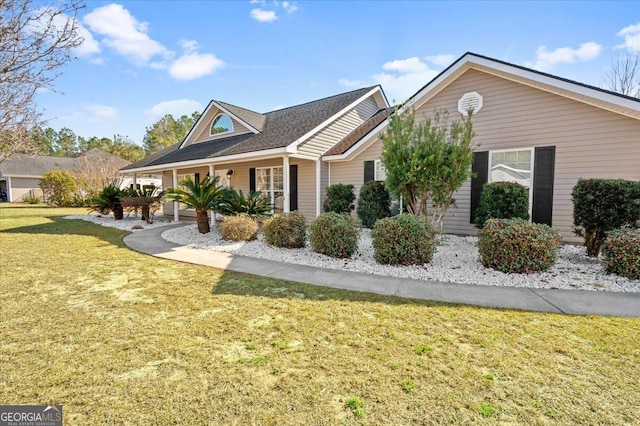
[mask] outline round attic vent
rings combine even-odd
[[[476,92],[468,92],[461,97],[458,102],[458,111],[464,116],[468,116],[468,109],[473,109],[473,114],[477,114],[478,111],[482,108],[483,104],[483,97]]]

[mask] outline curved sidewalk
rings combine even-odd
[[[391,277],[297,265],[207,250],[195,249],[168,242],[160,236],[170,226],[130,233],[123,240],[128,247],[140,252],[163,258],[227,270],[335,288],[410,298],[488,307],[570,314],[640,317],[640,293],[624,293],[569,290],[539,289],[459,284]],[[171,227],[183,226],[185,224],[178,224]]]

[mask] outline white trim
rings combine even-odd
[[[316,160],[316,216],[320,216],[321,212],[321,162],[320,160]]]
[[[255,134],[259,133],[261,132],[241,119],[213,100],[211,100],[198,120],[189,131],[184,139],[180,145],[178,149],[182,149],[187,143],[190,139],[196,128],[201,125],[212,106],[214,106],[228,115],[233,118],[248,129]]]
[[[447,70],[429,83],[407,101],[398,111],[402,112],[407,108],[412,107],[420,101],[423,103],[445,88],[448,84],[438,90],[436,88],[463,67],[473,68],[473,65],[477,65],[540,83],[579,95],[588,97],[640,112],[640,102],[635,101],[570,82],[524,69],[492,60],[479,57],[471,53],[466,53]],[[569,96],[565,93],[553,92],[558,95],[570,98],[580,102],[590,104],[598,108],[610,110],[602,105],[591,103],[579,98]],[[621,111],[612,110],[617,113],[632,116]],[[487,72],[488,69],[477,69],[482,72]],[[531,86],[541,90],[546,90],[538,86]],[[527,84],[518,80],[513,80],[521,84]],[[495,74],[499,77],[507,78],[503,75]],[[432,95],[426,99],[421,99],[428,95]]]
[[[289,157],[291,158],[307,160],[311,161],[315,161],[319,159],[321,157],[319,156],[313,156],[301,154],[290,154]]]
[[[178,167],[179,168],[184,168],[203,165],[239,162],[244,162],[248,160],[261,160],[275,157],[279,157],[286,152],[285,148],[276,148],[272,149],[259,151],[253,151],[246,153],[230,155],[221,157],[205,158],[201,159],[150,166],[133,169],[121,170],[120,174],[145,171],[145,172],[166,170]]]
[[[283,212],[286,213],[290,212],[290,171],[289,156],[283,156]]]
[[[532,220],[533,197],[534,177],[535,155],[535,147],[521,147],[523,148],[500,149],[493,150],[489,150],[487,181],[487,183],[493,182],[491,178],[492,157],[494,153],[512,152],[519,151],[530,151],[531,155],[530,156],[530,182],[528,190],[528,206],[530,221]]]
[[[321,130],[353,108],[363,101],[377,92],[381,91],[380,86],[377,86],[371,90],[364,95],[323,122],[287,146],[287,152],[294,153],[297,151],[297,146],[298,146]]]
[[[282,192],[283,196],[283,212],[285,212],[286,191],[285,190],[285,171],[284,162],[287,157],[283,157],[283,166],[273,166],[255,167],[256,175],[255,179],[256,191],[268,194],[273,206],[273,213],[275,210],[276,192]],[[266,170],[270,170],[269,177],[269,187],[272,189],[266,190],[262,190],[257,187],[257,175],[258,170]],[[283,190],[278,190],[274,189],[274,169],[282,169],[283,175]]]
[[[19,178],[25,178],[36,179],[40,179],[44,176],[40,175],[23,175],[3,174],[5,175],[1,175],[0,177],[5,177],[10,178],[8,177]]]
[[[354,156],[358,154],[369,146],[377,140],[380,133],[388,124],[390,117],[388,117],[371,131],[361,138],[359,142],[358,142],[350,148],[343,154],[327,156],[322,157],[324,161],[341,161],[350,160]]]
[[[233,119],[227,114],[223,112],[221,112],[216,115],[211,122],[211,124],[209,127],[209,136],[214,137],[216,137],[220,135],[224,135],[229,133],[233,133],[235,131],[235,127],[233,123]],[[213,127],[214,122],[220,117],[224,115],[226,115],[229,120],[231,123],[231,130],[229,130],[222,132],[213,134],[212,135],[211,130]]]
[[[381,164],[382,162],[381,158],[376,160],[372,160],[374,161],[374,181],[379,182],[377,181],[382,181],[383,183],[386,179],[386,167],[385,170],[385,178],[383,179],[378,179],[377,173],[378,169],[378,164]],[[381,166],[384,168],[384,165]]]
[[[179,203],[176,201],[174,201],[173,204],[174,221],[179,223]],[[173,188],[177,188],[178,184],[177,171],[177,169],[172,169],[172,182]]]

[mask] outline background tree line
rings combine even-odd
[[[104,151],[133,162],[141,159],[154,152],[182,141],[199,117],[200,112],[194,112],[190,116],[184,115],[176,119],[169,113],[149,127],[147,127],[142,146],[134,142],[127,137],[115,134],[113,138],[92,136],[88,138],[76,135],[72,129],[65,127],[57,131],[51,127],[43,128],[35,125],[28,133],[29,143],[29,150],[23,150],[19,149],[15,152],[20,152],[48,156],[73,157],[94,148],[98,148]]]

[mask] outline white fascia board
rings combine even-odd
[[[211,100],[198,120],[190,130],[178,149],[183,148],[187,143],[191,136],[194,132],[196,128],[200,127],[201,122],[204,122],[205,117],[212,107],[215,107],[226,114],[232,117],[255,134],[260,133],[259,131],[235,115],[219,104],[215,100]]]
[[[375,142],[379,135],[381,131],[385,129],[389,121],[389,117],[382,122],[377,126],[360,139],[357,143],[350,148],[344,153],[339,155],[324,156],[322,157],[323,161],[345,161],[349,160],[360,152],[368,147],[371,143]]]
[[[509,65],[495,62],[482,58],[477,57],[473,55],[468,55],[473,58],[462,62],[468,62],[477,64],[486,67],[531,80],[581,95],[586,96],[602,101],[617,105],[637,111],[640,111],[640,102],[635,101],[570,82],[547,76]]]
[[[292,150],[297,148],[297,147],[318,132],[329,125],[329,124],[366,99],[375,93],[381,90],[379,85],[377,86],[355,101],[317,126],[313,129],[287,146],[287,152],[296,152]]]
[[[533,81],[573,93],[581,96],[585,96],[633,110],[640,113],[640,102],[635,101],[570,82],[549,76],[541,74],[507,64],[476,56],[468,52],[460,61],[438,77],[409,99],[399,110],[400,113],[416,104],[416,103],[429,95],[434,95],[438,92],[430,93],[444,81],[461,68],[466,67],[473,68],[473,65],[477,65],[487,68],[478,70],[484,72],[492,69],[497,71]],[[567,95],[559,92],[553,92],[559,95],[567,97]],[[574,99],[575,100],[585,103],[585,99]],[[602,105],[593,105],[602,109]],[[533,86],[541,90],[545,90],[537,86]],[[505,78],[504,74],[497,77]],[[521,81],[513,80],[521,83]]]
[[[26,178],[41,179],[42,177],[42,175],[19,175],[9,174],[5,174],[1,176],[3,177],[20,178]]]
[[[315,161],[319,159],[321,157],[319,156],[314,156],[299,154],[290,154],[289,157],[291,158],[308,160]]]
[[[280,157],[288,152],[283,148],[276,148],[267,150],[250,152],[219,157],[207,158],[173,163],[169,163],[133,169],[120,170],[119,174],[128,174],[141,172],[164,171],[162,170],[178,169],[204,165],[225,163],[244,162],[254,160],[259,160],[274,157]]]
[[[211,108],[213,101],[210,101],[206,108],[197,121],[192,127],[178,148],[179,149],[183,148],[183,147],[187,142],[191,136],[194,132],[196,128],[200,126],[200,123],[204,121],[204,118],[207,114]]]
[[[255,128],[247,123],[243,120],[238,117],[219,104],[214,100],[210,101],[220,110],[224,112],[226,114],[232,117],[250,130],[255,134],[257,134],[261,132]]]

